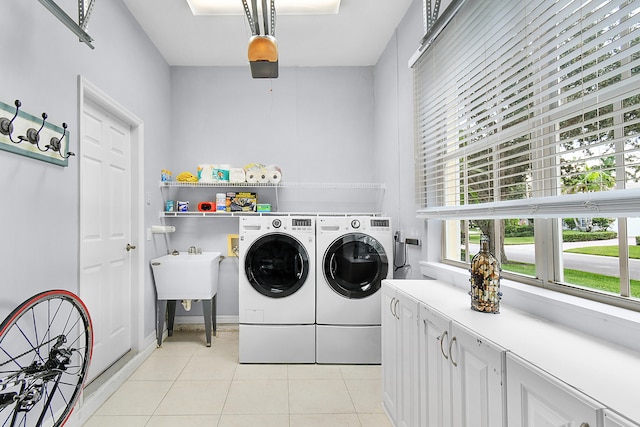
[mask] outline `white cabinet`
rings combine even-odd
[[[598,427],[602,409],[602,405],[517,356],[510,353],[506,356],[507,384],[507,403],[508,423],[509,427],[563,427],[567,426]]]
[[[504,349],[475,334],[428,306],[420,305],[420,319],[423,332],[420,336],[420,365],[421,425],[432,427],[464,426],[473,427],[499,427],[504,425],[503,384],[504,368]]]
[[[453,426],[476,427],[500,427],[504,425],[504,363],[505,351],[500,347],[452,321],[451,333],[452,339],[450,358],[452,370],[452,392]]]
[[[382,359],[383,405],[389,416],[396,427],[407,427],[418,426],[419,408],[418,377],[418,305],[417,301],[392,287],[383,284],[382,295]]]
[[[631,386],[633,374],[640,369],[640,353],[616,347],[526,313],[504,307],[498,315],[475,312],[469,309],[467,290],[434,280],[384,280],[383,285],[383,373],[384,406],[395,426],[448,427],[640,427],[640,410]],[[418,308],[418,331],[413,321],[416,303]]]
[[[434,426],[443,427],[452,425],[452,404],[450,351],[451,335],[450,320],[437,312],[421,304],[420,309],[420,319],[422,330],[420,337],[420,350],[419,361],[421,406],[420,417],[424,426]]]
[[[398,334],[398,320],[395,314],[394,307],[396,304],[396,289],[388,286],[383,283],[382,290],[381,320],[382,326],[382,354],[381,352],[382,367],[383,406],[394,423],[397,417],[398,371],[399,356],[397,348]]]
[[[604,422],[603,427],[639,427],[640,425],[632,422],[607,409],[604,412]]]

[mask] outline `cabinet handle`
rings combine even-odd
[[[443,346],[444,339],[448,336],[448,331],[444,331],[440,337],[440,344],[441,352],[445,359],[449,360],[449,356],[445,354]]]
[[[399,299],[396,299],[396,301],[394,305],[394,311],[396,319],[400,320],[400,318],[397,313],[397,308],[399,301]]]
[[[390,302],[390,311],[394,318],[395,316],[396,318],[395,312],[394,314],[393,306],[396,299],[397,298],[393,297]]]
[[[455,336],[453,336],[449,344],[449,354],[451,358],[451,362],[455,368],[456,366],[457,368],[457,362],[455,362],[452,356],[452,347],[454,343],[455,342],[457,341],[457,337]]]

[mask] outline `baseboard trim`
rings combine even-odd
[[[101,385],[97,389],[92,391],[89,395],[86,395],[84,390],[79,402],[66,425],[73,427],[79,427],[84,425],[89,419],[112,394],[134,373],[153,352],[157,348],[155,333],[146,337],[144,341],[146,345],[144,350],[134,355],[123,367],[119,369],[108,379]]]
[[[189,325],[194,324],[202,324],[204,328],[204,320],[202,316],[175,316],[174,325],[185,324]],[[217,324],[239,324],[239,315],[224,315],[222,316],[217,316],[216,319]]]

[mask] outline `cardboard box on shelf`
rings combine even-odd
[[[229,212],[255,212],[257,205],[257,194],[252,192],[227,192],[227,205],[226,210]]]

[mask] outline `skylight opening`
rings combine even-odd
[[[309,15],[338,14],[341,0],[274,0],[276,9],[278,15]],[[191,10],[194,15],[244,15],[244,11],[241,0],[186,0]],[[261,1],[258,1],[258,7],[261,8]]]

